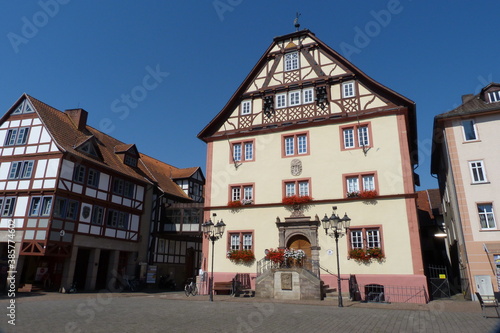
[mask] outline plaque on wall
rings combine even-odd
[[[291,162],[291,174],[294,176],[299,176],[302,172],[302,164],[300,160],[298,159],[293,159]]]
[[[292,273],[281,273],[281,289],[284,290],[292,290]]]

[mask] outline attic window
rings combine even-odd
[[[32,113],[34,112],[29,103],[25,100],[14,110],[15,111],[11,114],[19,114]]]
[[[137,158],[133,157],[130,155],[125,155],[124,159],[124,163],[132,167],[137,167]]]
[[[490,103],[497,102],[499,102],[500,100],[500,91],[492,91],[494,92],[490,92],[489,95]]]
[[[284,62],[285,67],[285,71],[288,71],[295,70],[299,69],[299,55],[297,51],[293,52],[285,54],[285,64]]]
[[[79,148],[80,151],[93,156],[98,157],[97,152],[94,146],[94,145],[89,142],[88,142]]]

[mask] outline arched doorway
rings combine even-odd
[[[287,243],[287,248],[296,250],[300,249],[304,251],[307,259],[311,259],[312,255],[311,243],[310,242],[307,237],[306,237],[302,235],[295,235],[290,238]]]

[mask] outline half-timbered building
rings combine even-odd
[[[52,288],[69,287],[74,281],[79,289],[91,290],[115,287],[115,281],[125,275],[132,276],[145,275],[147,265],[158,265],[158,272],[170,270],[166,262],[155,257],[161,238],[157,228],[165,218],[163,213],[165,205],[180,203],[187,205],[202,205],[204,178],[200,168],[179,169],[140,153],[135,144],[126,144],[86,124],[88,112],[82,109],[60,111],[24,93],[0,120],[0,233],[1,237],[0,250],[3,260],[8,254],[15,253],[16,268],[9,267],[9,271],[17,271],[16,280],[18,284],[38,282]],[[191,233],[184,235],[184,243],[174,243],[173,250],[180,257],[185,257],[188,246],[192,248],[192,261],[197,265],[200,250],[199,229],[190,226]],[[180,259],[171,263],[182,265]],[[182,274],[176,277],[180,280],[186,278]],[[173,174],[181,186],[174,181]]]
[[[325,235],[320,222],[324,215],[331,215],[333,206],[337,206],[342,218],[345,212],[352,220],[346,236],[339,240],[339,248],[342,284],[347,291],[349,276],[354,277],[359,286],[376,285],[389,291],[393,286],[415,288],[417,294],[425,295],[426,282],[423,270],[417,219],[414,168],[417,164],[416,121],[414,102],[375,81],[320,40],[310,30],[302,30],[276,38],[223,108],[197,136],[207,143],[206,221],[215,214],[226,223],[223,239],[215,242],[214,281],[229,281],[238,273],[250,274],[254,285],[263,271],[256,272],[257,264],[270,249],[301,248],[312,262],[312,273],[331,286],[336,285],[336,261],[335,240]],[[231,260],[226,253],[247,249],[254,253],[256,261]],[[362,263],[363,258],[355,257],[355,253],[369,254],[371,249],[380,249],[386,257]],[[207,239],[204,245],[204,270],[209,270],[212,247]],[[298,210],[293,208],[291,197],[303,202]],[[359,294],[366,296],[364,287],[359,287]],[[423,302],[423,297],[411,301]]]

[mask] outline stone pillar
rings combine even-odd
[[[108,289],[109,290],[113,292],[115,291],[119,291],[120,286],[119,282],[121,277],[119,271],[118,273],[118,268],[120,251],[118,250],[112,250],[110,252],[108,269],[107,276],[107,280],[106,285]]]
[[[92,249],[90,252],[89,260],[88,264],[86,280],[85,285],[85,290],[89,290],[90,291],[95,290],[97,274],[99,265],[99,259],[101,251],[100,249]]]
[[[62,278],[61,283],[61,287],[66,289],[68,291],[73,282],[74,278],[74,273],[76,264],[77,256],[79,248],[76,246],[72,246],[71,256],[65,260],[64,265]]]

